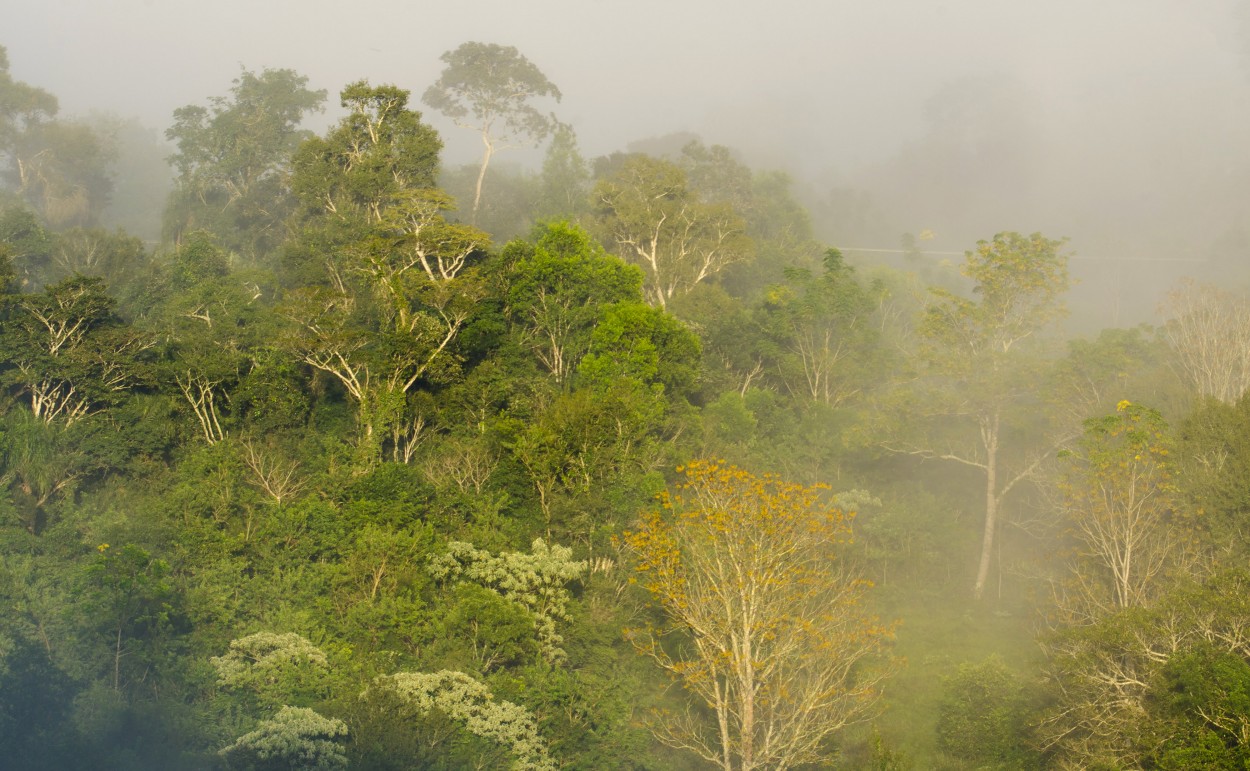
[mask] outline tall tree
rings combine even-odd
[[[108,169],[114,153],[109,140],[83,122],[57,120],[59,106],[56,97],[42,89],[14,80],[9,73],[8,53],[0,45],[0,156],[5,162],[2,173],[12,188],[44,217],[52,227],[91,226],[107,203],[112,190],[112,179]]]
[[[0,354],[8,368],[1,379],[26,400],[33,415],[47,423],[73,424],[118,402],[129,390],[144,379],[138,358],[151,347],[151,342],[124,324],[114,313],[114,302],[105,292],[101,280],[76,276],[46,288],[42,293],[22,296],[4,325],[3,344]]]
[[[801,398],[835,407],[855,396],[869,379],[865,374],[865,364],[880,354],[877,331],[872,318],[876,308],[874,293],[881,291],[863,287],[837,248],[826,251],[823,273],[816,275],[807,269],[793,268],[786,271],[787,283],[768,290],[763,306],[764,317],[774,340],[776,374],[787,391]]]
[[[350,112],[324,137],[314,137],[301,144],[294,158],[292,187],[300,203],[296,221],[303,228],[288,250],[295,261],[328,259],[342,244],[358,239],[381,222],[383,212],[401,193],[435,189],[442,143],[436,131],[421,120],[421,114],[408,108],[409,92],[391,85],[372,86],[364,80],[349,84],[341,93],[341,105]]]
[[[97,224],[100,213],[109,203],[113,187],[111,167],[115,152],[111,139],[102,135],[85,122],[61,119],[36,123],[16,139],[13,148],[13,177],[17,191],[43,218],[52,228],[81,227]]]
[[[1004,232],[967,253],[962,273],[973,282],[972,298],[935,288],[935,301],[925,310],[919,331],[923,341],[921,377],[907,386],[909,425],[885,445],[890,449],[958,463],[977,469],[984,477],[985,510],[982,540],[973,594],[979,601],[987,583],[1002,504],[1006,496],[1052,453],[1055,446],[1027,449],[1004,467],[1009,424],[1016,415],[1037,414],[1038,343],[1042,332],[1065,312],[1061,297],[1068,287],[1067,256],[1062,250],[1063,242],[1033,235]]]
[[[488,166],[494,154],[526,140],[536,144],[542,141],[559,125],[553,115],[539,110],[532,102],[545,98],[561,99],[561,92],[541,71],[514,47],[476,42],[466,42],[453,51],[445,52],[440,58],[446,65],[438,81],[426,90],[422,101],[453,119],[457,126],[476,131],[481,135],[484,148],[475,190],[472,214],[475,222],[480,204],[483,184]]]
[[[289,292],[284,312],[292,322],[286,342],[306,364],[335,378],[357,406],[364,456],[375,459],[385,440],[390,442],[395,459],[405,457],[421,419],[412,417],[409,397],[423,380],[446,378],[456,369],[452,345],[484,291],[469,258],[489,245],[488,236],[475,228],[447,222],[442,213],[455,207],[451,197],[433,187],[441,145],[435,132],[407,107],[408,93],[393,86],[372,87],[363,81],[347,86],[341,97],[350,114],[324,137],[307,141],[296,155],[293,186],[300,198],[303,229],[289,252],[299,274],[290,277],[305,285]]]
[[[210,230],[228,246],[253,259],[275,248],[285,236],[285,222],[292,208],[289,191],[291,155],[310,134],[298,128],[307,114],[321,109],[326,91],[307,89],[307,78],[287,69],[267,69],[258,74],[245,70],[235,80],[228,97],[211,97],[208,106],[188,105],[174,111],[174,125],[166,131],[166,137],[177,144],[177,152],[169,158],[177,174],[177,186],[166,213],[166,233],[178,242],[188,231]]]
[[[625,543],[635,556],[638,578],[665,615],[670,629],[632,633],[635,645],[676,678],[702,704],[683,715],[665,716],[654,730],[663,743],[692,752],[725,771],[784,769],[823,759],[825,738],[869,714],[882,673],[867,664],[890,633],[859,607],[867,584],[839,565],[838,545],[851,540],[850,515],[822,502],[822,486],[804,487],[711,462],[696,461],[679,470],[686,475],[679,494],[661,497],[663,511],[645,515],[636,530],[625,535]],[[661,634],[674,631],[684,636],[682,642],[661,642]]]

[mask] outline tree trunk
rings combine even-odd
[[[482,136],[484,145],[484,151],[478,177],[476,182],[475,195],[471,216],[471,224],[476,225],[484,179],[486,174],[489,163],[493,155],[494,148],[487,133],[483,132]]]
[[[981,601],[987,581],[992,555],[998,517],[999,499],[997,488],[997,456],[999,433],[999,415],[997,411],[982,424],[982,435],[986,453],[986,506],[982,548],[974,590],[974,600]]]

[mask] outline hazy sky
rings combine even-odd
[[[965,249],[973,239],[1007,229],[1071,236],[1078,255],[1138,259],[1202,258],[1216,248],[1249,267],[1250,235],[1242,223],[1250,201],[1250,154],[1245,0],[750,0],[460,0],[442,3],[402,0],[4,0],[0,44],[7,46],[14,77],[56,93],[68,115],[99,109],[136,117],[163,132],[174,108],[226,93],[240,69],[293,68],[330,93],[329,109],[314,129],[338,118],[336,95],[344,84],[361,78],[411,89],[415,101],[441,70],[440,54],[470,40],[517,46],[565,93],[557,115],[574,126],[588,157],[619,150],[637,140],[685,130],[739,149],[754,166],[786,167],[816,199],[839,187],[866,191],[873,208],[856,221],[835,203],[813,211],[824,238],[872,238],[876,244],[897,245],[900,233],[932,230],[940,236],[929,249]],[[426,111],[447,142],[445,164],[471,163],[479,149],[476,138]],[[1106,291],[1133,293],[1118,267]],[[1159,286],[1139,291],[1143,308],[1156,301]]]
[[[439,55],[469,39],[517,46],[565,92],[560,117],[575,125],[590,155],[618,149],[634,139],[681,130],[697,130],[713,142],[778,147],[840,165],[881,156],[924,131],[922,103],[944,84],[968,75],[994,73],[1018,76],[1053,100],[1111,97],[1124,88],[1158,95],[1194,85],[1193,80],[1236,76],[1236,36],[1229,33],[1229,2],[1220,0],[953,0],[945,3],[890,0],[630,0],[458,0],[454,2],[301,0],[8,0],[0,42],[8,47],[14,76],[57,93],[69,113],[101,108],[137,117],[163,130],[174,108],[225,92],[239,68],[290,67],[334,94],[346,83],[361,76],[421,92],[440,72]]]

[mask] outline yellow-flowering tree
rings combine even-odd
[[[891,632],[864,611],[860,602],[869,582],[852,577],[839,559],[839,546],[850,541],[853,515],[826,504],[826,487],[794,485],[770,474],[760,477],[720,462],[698,460],[679,470],[685,477],[675,494],[661,496],[662,510],[646,514],[635,531],[625,534],[625,544],[636,559],[637,580],[647,589],[668,620],[668,628],[631,632],[632,641],[703,703],[681,715],[666,715],[654,726],[658,739],[673,747],[689,750],[726,771],[786,768],[821,759],[824,738],[871,712],[885,668],[870,666],[869,658],[881,649]]]

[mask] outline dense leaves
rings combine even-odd
[[[586,160],[572,130],[546,111],[560,91],[515,48],[469,42],[443,56],[445,70],[424,101],[484,139],[482,165],[440,174],[442,141],[399,86],[352,82],[319,136],[302,126],[324,97],[290,69],[243,70],[228,93],[175,111],[169,133],[176,186],[159,244],[95,226],[119,169],[106,134],[122,124],[61,118],[54,95],[13,79],[0,50],[0,758],[27,769],[411,768],[664,769],[725,768],[1241,768],[1250,756],[1250,599],[1246,518],[1250,511],[1250,399],[1243,398],[1246,299],[1231,288],[1184,287],[1169,300],[1167,325],[1061,340],[1067,261],[1062,240],[1005,231],[967,251],[961,269],[923,265],[913,236],[902,272],[822,246],[786,174],[750,168],[736,151],[683,134],[633,145],[636,152]],[[542,170],[487,165],[499,148],[551,138]]]

